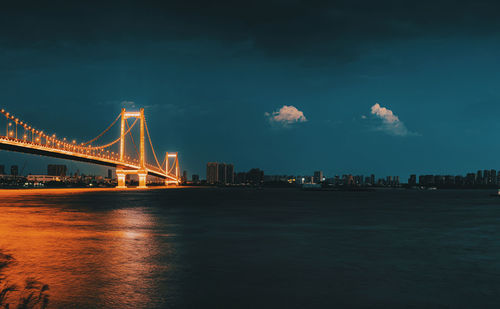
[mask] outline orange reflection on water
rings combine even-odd
[[[11,283],[19,283],[32,276],[50,286],[50,306],[61,307],[98,307],[106,306],[115,308],[132,307],[146,307],[151,301],[151,291],[157,290],[157,281],[151,273],[165,273],[170,265],[156,262],[155,257],[161,251],[165,252],[167,241],[160,245],[157,239],[170,236],[155,232],[155,219],[143,208],[116,209],[105,211],[77,211],[66,205],[50,205],[50,199],[45,200],[43,196],[21,197],[15,196],[2,196],[2,203],[0,207],[0,249],[14,256],[15,262],[4,271]]]

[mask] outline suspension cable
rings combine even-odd
[[[156,155],[154,149],[150,136],[147,124],[145,117],[144,118],[144,122],[145,126],[149,141],[154,157],[157,164],[160,169],[161,169],[161,165],[160,165]]]
[[[100,134],[98,136],[91,140],[82,144],[84,146],[89,144],[95,141],[104,135],[107,131],[111,129],[121,116],[121,112],[116,119],[111,123],[112,124]]]
[[[138,157],[140,157],[139,152],[134,140],[131,132],[131,128],[129,127],[128,120],[125,121],[125,122],[128,129],[129,130],[129,134],[130,138],[131,139],[136,152]]]
[[[172,164],[172,165],[168,171],[168,173],[172,172],[174,170],[175,164]]]
[[[161,165],[162,167],[166,164],[167,156],[165,156],[164,160],[163,160]]]
[[[112,142],[105,145],[93,147],[91,147],[89,148],[96,149],[101,149],[106,148],[110,146],[111,146],[119,141],[120,141],[121,137],[120,135],[120,137]],[[136,118],[136,119],[132,125],[124,134],[124,136],[128,134],[133,127],[134,127],[137,122],[138,118]]]

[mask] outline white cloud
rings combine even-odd
[[[419,135],[419,134],[411,132],[407,129],[404,123],[400,120],[398,116],[393,113],[394,112],[389,109],[381,106],[377,103],[371,107],[371,114],[383,121],[376,129],[386,132],[388,134],[398,136]]]
[[[306,122],[307,120],[302,111],[298,110],[296,107],[292,106],[283,105],[279,110],[271,113],[266,112],[265,115],[271,123],[278,123],[286,127],[295,123],[302,122]]]

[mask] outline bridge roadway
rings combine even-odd
[[[140,170],[141,168],[138,162],[137,163],[131,162],[124,162],[111,158],[107,158],[104,156],[96,156],[69,150],[53,147],[46,146],[41,144],[18,139],[0,136],[0,149],[17,152],[25,153],[71,160],[118,168],[129,170]],[[146,166],[146,172],[150,175],[165,179],[177,180],[173,176],[169,175],[163,171]]]

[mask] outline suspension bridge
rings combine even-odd
[[[48,134],[26,123],[3,109],[0,112],[5,118],[5,134],[2,136],[0,128],[0,149],[90,163],[116,168],[117,182],[117,188],[126,188],[126,175],[138,175],[139,188],[146,188],[148,175],[162,179],[166,185],[179,184],[180,176],[178,153],[166,153],[162,162],[160,163],[153,147],[143,108],[138,111],[127,111],[124,107],[114,121],[103,131],[91,140],[79,143],[75,140],[69,140],[65,138],[57,138],[55,134]],[[111,139],[111,141],[98,143],[109,137],[111,129],[120,121],[120,136]],[[147,163],[146,152],[146,135],[149,142],[149,146],[154,159],[153,163]],[[139,147],[137,147],[132,130],[139,121]],[[132,143],[133,147],[126,147],[128,141]],[[134,119],[131,125],[129,119]]]

